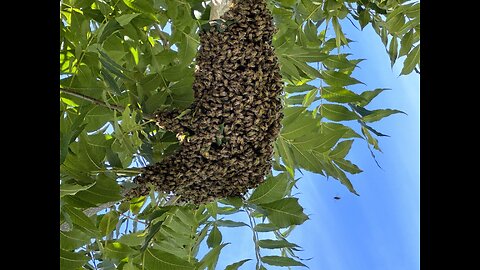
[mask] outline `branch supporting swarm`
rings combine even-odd
[[[231,0],[212,0],[211,5],[210,17],[210,21],[213,21],[219,19],[232,7],[233,3],[233,1]]]

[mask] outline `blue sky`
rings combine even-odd
[[[414,270],[420,268],[419,248],[420,244],[420,210],[419,193],[420,185],[419,152],[420,102],[419,75],[415,73],[405,76],[399,76],[404,56],[391,70],[389,58],[379,38],[369,25],[362,31],[357,30],[348,22],[343,24],[345,35],[356,42],[350,44],[350,51],[355,58],[365,58],[354,75],[368,86],[360,86],[355,89],[360,91],[378,88],[392,88],[380,95],[369,105],[369,109],[390,108],[402,110],[409,115],[397,114],[373,124],[377,130],[392,137],[380,137],[379,143],[383,153],[375,153],[382,169],[377,167],[363,141],[356,141],[348,157],[365,172],[349,177],[360,195],[359,197],[352,194],[336,180],[306,172],[298,183],[299,201],[311,219],[296,228],[288,239],[302,247],[304,251],[296,254],[303,258],[313,258],[305,263],[313,270],[397,270]],[[222,228],[224,242],[233,242],[223,249],[217,269],[222,269],[230,263],[247,258],[252,258],[240,269],[254,269],[255,261],[251,231],[247,228]],[[242,220],[249,223],[244,212]],[[270,269],[286,269],[284,268],[267,266]],[[340,200],[333,199],[334,196],[341,196]],[[265,251],[261,255],[268,255]]]

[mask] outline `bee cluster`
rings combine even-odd
[[[193,85],[194,101],[187,111],[180,112],[176,110],[156,113],[157,122],[164,128],[181,135],[180,147],[176,152],[157,163],[144,168],[142,173],[133,180],[139,185],[134,191],[136,196],[148,193],[147,183],[151,183],[159,190],[180,196],[180,201],[188,203],[198,204],[229,196],[241,196],[249,189],[259,185],[271,168],[271,159],[273,152],[273,143],[280,131],[282,115],[282,103],[279,96],[284,89],[277,60],[271,42],[275,30],[270,12],[267,8],[265,2],[260,0],[236,0],[226,13],[222,15],[221,19],[232,23],[223,26],[222,31],[218,31],[218,27],[211,27],[200,33],[200,46],[196,59],[195,81]]]

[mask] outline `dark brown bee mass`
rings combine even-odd
[[[271,44],[275,30],[270,12],[264,1],[254,0],[234,1],[234,5],[221,18],[230,24],[217,25],[200,33],[200,46],[196,59],[195,81],[193,85],[194,101],[188,110],[182,113],[178,111],[159,112],[156,116],[159,124],[167,130],[186,135],[181,141],[179,150],[158,163],[146,167],[141,175],[133,180],[140,186],[133,190],[136,196],[148,193],[147,183],[152,183],[158,190],[180,195],[180,201],[196,204],[205,203],[217,198],[242,195],[249,189],[258,186],[270,170],[273,151],[273,143],[279,133],[282,114],[282,103],[279,96],[284,88],[279,70],[278,62]]]

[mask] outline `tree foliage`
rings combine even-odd
[[[365,140],[372,155],[381,150],[377,137],[388,136],[373,128],[374,122],[401,111],[385,108],[371,108],[370,102],[386,89],[380,88],[354,92],[350,86],[364,83],[352,75],[363,59],[357,59],[348,52],[349,37],[342,30],[343,23],[352,23],[362,29],[371,25],[383,43],[393,65],[399,58],[405,56],[401,75],[419,72],[420,48],[420,3],[413,1],[391,0],[268,0],[278,30],[273,41],[285,84],[283,130],[275,143],[274,170],[263,184],[242,198],[226,198],[201,206],[179,205],[166,194],[151,191],[149,196],[125,200],[122,195],[132,185],[131,180],[146,164],[157,162],[174,151],[179,144],[175,135],[160,128],[151,120],[155,109],[186,108],[193,100],[192,89],[194,60],[198,45],[198,31],[208,20],[210,7],[203,0],[62,0],[60,10],[60,208],[61,226],[60,257],[61,269],[214,269],[223,249],[229,244],[222,241],[222,232],[224,227],[247,228],[252,231],[257,258],[240,258],[225,269],[238,269],[250,259],[256,261],[256,269],[266,269],[270,266],[305,266],[297,254],[299,247],[286,239],[293,228],[309,219],[292,191],[297,180],[295,172],[305,170],[336,179],[353,193],[358,194],[348,177],[363,171],[346,157],[355,141]],[[229,219],[234,213],[245,213],[249,218],[249,224]],[[276,256],[261,255],[264,249],[279,250]],[[198,257],[200,244],[210,248],[204,256]],[[274,232],[275,239],[261,239],[266,232]]]

